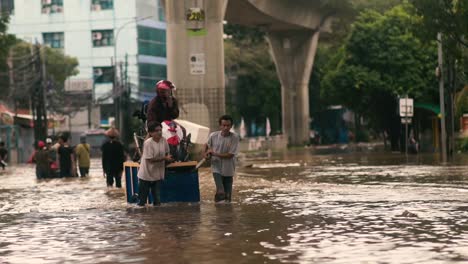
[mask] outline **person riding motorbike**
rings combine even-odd
[[[163,136],[168,138],[173,137],[178,140],[168,141],[173,143],[169,144],[172,156],[178,161],[188,159],[187,150],[188,146],[190,143],[190,135],[186,135],[186,129],[173,120],[179,117],[179,109],[178,100],[174,97],[173,93],[176,89],[175,85],[171,82],[167,80],[159,80],[155,86],[156,95],[147,105],[142,107],[142,112],[139,116],[145,123],[156,122],[163,124]],[[180,129],[182,133],[175,133]],[[138,156],[133,159],[139,159]]]
[[[147,112],[147,122],[156,122],[161,123],[167,120],[173,120],[179,117],[179,113],[178,100],[174,97],[172,92],[176,89],[175,85],[171,82],[167,80],[162,80],[156,83],[155,89],[156,91],[156,96],[149,102]]]

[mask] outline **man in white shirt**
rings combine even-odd
[[[150,136],[144,143],[140,167],[138,172],[139,184],[139,196],[140,200],[138,204],[140,206],[145,206],[147,201],[150,190],[154,199],[153,203],[155,207],[160,205],[160,188],[161,182],[164,178],[165,174],[165,163],[172,161],[172,157],[169,153],[169,146],[165,138],[162,137],[162,125],[157,122],[150,122],[148,125],[148,132]]]

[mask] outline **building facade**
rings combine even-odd
[[[11,15],[9,33],[15,35],[19,38],[32,43],[38,42],[53,48],[62,49],[65,54],[77,58],[79,62],[79,74],[70,78],[65,82],[65,89],[71,93],[91,93],[92,103],[89,108],[76,114],[71,120],[71,132],[82,132],[88,129],[106,125],[115,115],[114,99],[119,97],[122,89],[112,87],[115,79],[119,85],[126,84],[134,101],[146,101],[154,95],[154,85],[157,80],[166,79],[166,26],[163,10],[159,0],[0,0],[3,11],[10,11]]]

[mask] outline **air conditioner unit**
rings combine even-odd
[[[101,40],[102,38],[102,33],[100,32],[93,32],[92,35],[92,39],[95,40]]]
[[[103,73],[102,69],[100,68],[95,68],[93,72],[94,76],[101,76]]]
[[[100,4],[96,4],[91,6],[93,11],[100,11],[101,9],[101,5]]]
[[[59,6],[56,8],[56,12],[58,13],[62,13],[63,11],[63,7]]]

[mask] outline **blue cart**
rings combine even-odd
[[[167,165],[165,178],[162,182],[161,187],[161,203],[176,202],[200,202],[200,197],[198,171],[196,168],[197,162],[195,161],[191,161],[187,162],[178,162]],[[136,203],[139,201],[138,194],[138,178],[137,176],[140,163],[135,162],[124,162],[126,198],[128,203]],[[153,203],[153,198],[150,193],[148,202]]]

